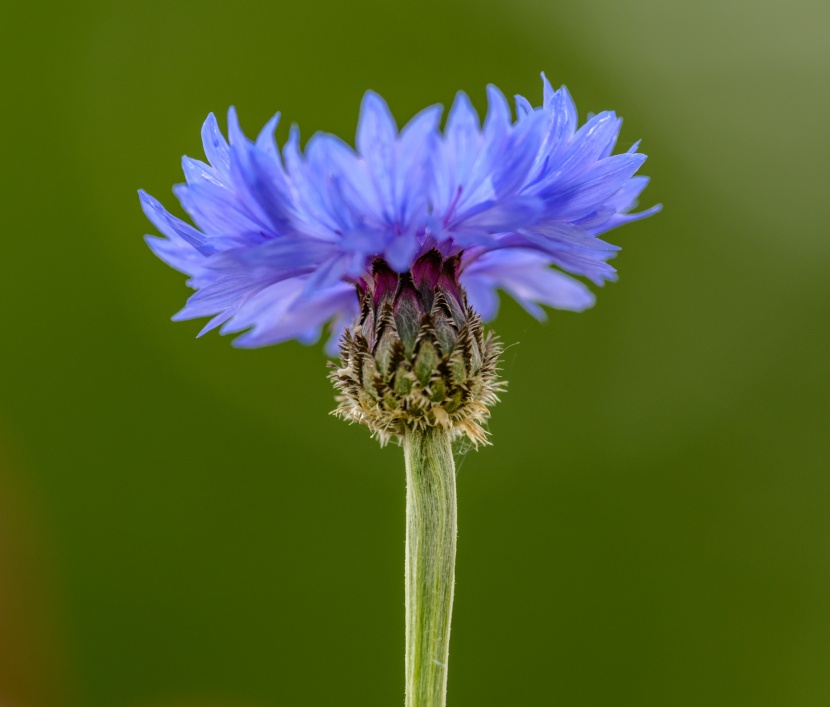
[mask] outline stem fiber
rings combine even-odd
[[[453,601],[457,527],[455,468],[449,434],[440,427],[420,431],[408,430],[403,438],[407,480],[405,594],[406,618],[406,707],[445,707],[451,618]]]

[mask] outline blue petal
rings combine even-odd
[[[222,312],[221,312],[210,319],[208,323],[201,329],[197,335],[197,338],[201,337],[225,323],[229,319],[232,317],[235,312],[234,308],[229,308]]]
[[[306,281],[302,294],[303,298],[312,298],[320,291],[329,288],[341,281],[348,269],[348,258],[341,254],[337,254],[322,263],[314,269]]]
[[[308,332],[314,327],[320,327],[332,318],[336,318],[343,310],[351,308],[351,303],[355,298],[353,287],[343,284],[320,293],[315,299],[292,300],[287,303],[279,300],[279,294],[276,295],[276,301],[264,297],[262,302],[258,303],[258,307],[268,309],[269,304],[274,305],[267,317],[256,316],[252,329],[236,339],[234,345],[240,347],[254,347],[278,343],[289,339],[308,336]]]
[[[479,117],[465,92],[459,92],[456,97],[447,119],[447,123],[444,131],[447,148],[446,152],[452,161],[448,166],[453,177],[453,184],[460,184],[468,177],[473,165],[482,140],[479,130]]]
[[[539,254],[528,251],[514,250],[496,252],[485,255],[462,272],[461,280],[466,289],[476,291],[480,300],[484,291],[490,290],[490,297],[495,297],[495,288],[504,289],[536,318],[545,319],[545,312],[539,305],[574,311],[582,311],[594,304],[594,296],[583,284],[549,267],[549,261]]]
[[[436,153],[439,143],[437,130],[442,110],[441,106],[436,105],[423,110],[406,125],[401,133],[397,150],[397,163],[394,177],[397,200],[395,207],[395,219],[402,225],[410,224],[411,220],[422,215],[428,207],[428,199],[435,172]]]
[[[223,236],[250,234],[260,234],[263,230],[262,225],[256,222],[245,209],[245,205],[238,200],[232,191],[206,182],[183,185],[175,185],[173,190],[183,207],[201,230],[213,240],[218,237]]]
[[[589,170],[580,174],[578,178],[568,183],[557,183],[556,188],[541,194],[545,200],[548,209],[555,212],[560,220],[577,219],[596,210],[617,193],[640,167],[645,160],[645,156],[637,154],[621,154],[604,159]]]
[[[380,156],[382,162],[386,157],[386,149],[394,140],[397,135],[397,127],[394,119],[385,101],[375,91],[367,91],[363,98],[356,137],[356,146],[361,155],[367,159]]]
[[[490,83],[486,90],[488,101],[488,111],[483,130],[486,142],[491,134],[496,140],[507,134],[511,124],[511,117],[509,104],[503,93],[496,87]]]
[[[612,217],[601,227],[592,230],[592,233],[599,235],[607,231],[622,225],[649,217],[662,211],[662,204],[656,204],[648,209],[635,213],[619,213]]]
[[[292,230],[290,207],[290,197],[284,190],[285,180],[279,162],[260,151],[246,138],[240,129],[235,109],[231,107],[228,114],[228,127],[231,150],[231,178],[240,201],[244,203],[251,216],[256,220],[271,234],[287,233]]]
[[[292,278],[267,285],[258,290],[252,297],[248,298],[231,319],[222,326],[221,332],[224,334],[241,332],[252,327],[264,328],[273,322],[278,321],[293,305],[299,298],[305,283],[304,278]],[[306,321],[306,327],[311,322]]]
[[[308,208],[307,217],[321,219],[335,234],[348,232],[367,219],[382,222],[383,207],[372,177],[364,162],[359,159],[351,148],[333,135],[317,134],[310,139],[306,151],[307,169],[301,198]]]
[[[186,180],[190,183],[210,183],[223,188],[227,187],[220,174],[209,165],[199,160],[193,159],[186,156],[182,158],[182,166]]]
[[[494,188],[499,195],[509,194],[523,185],[529,180],[531,168],[536,160],[543,137],[542,129],[545,116],[540,112],[531,114],[517,124],[505,146],[507,154],[500,161],[501,165],[495,165]]]
[[[330,242],[309,238],[279,238],[266,241],[255,247],[244,247],[226,251],[211,258],[209,266],[218,269],[233,267],[249,272],[266,269],[278,274],[284,271],[301,271],[316,267],[334,254],[338,253],[335,245]]]
[[[217,121],[213,113],[210,113],[204,123],[202,129],[202,138],[205,154],[213,168],[217,170],[227,182],[229,176],[229,147],[219,128]]]
[[[384,215],[387,221],[392,221],[392,210],[395,202],[394,183],[392,177],[394,170],[395,141],[397,136],[397,127],[385,101],[374,92],[370,91],[365,94],[362,104],[357,133],[356,143],[359,153],[364,159],[372,177],[373,185],[385,210]]]
[[[173,268],[185,274],[191,276],[200,270],[204,266],[205,257],[190,245],[181,239],[170,239],[147,235],[145,241],[156,256]]]
[[[546,76],[545,72],[541,72],[541,76],[543,83],[543,106],[547,108],[551,107],[556,93]]]
[[[262,152],[278,162],[279,160],[279,152],[276,145],[274,134],[279,123],[281,113],[276,113],[265,125],[258,135],[256,142],[256,147]]]
[[[331,334],[325,345],[325,351],[328,356],[335,356],[338,352],[340,339],[345,329],[353,324],[360,312],[357,298],[346,296],[342,301],[342,308],[336,315],[331,327]]]
[[[484,321],[490,321],[496,317],[499,307],[499,298],[494,284],[489,280],[474,273],[462,275],[461,280],[467,295],[469,305],[481,316]]]
[[[249,299],[257,293],[266,283],[254,281],[245,275],[239,275],[221,278],[202,287],[188,299],[186,307],[172,317],[174,321],[181,321],[219,314],[229,309],[235,312]]]
[[[196,229],[168,213],[158,201],[140,189],[139,194],[144,213],[150,220],[163,234],[172,239],[180,238],[195,248],[204,255],[211,255],[215,250],[206,237]]]
[[[515,197],[509,200],[481,204],[478,211],[469,215],[459,224],[459,228],[470,229],[480,229],[493,233],[497,233],[519,229],[528,226],[537,220],[543,212],[543,204],[541,200],[533,195],[528,197]]]
[[[566,87],[562,86],[558,91],[554,91],[543,73],[544,95],[544,106],[543,111],[547,118],[547,133],[541,150],[542,154],[553,162],[563,151],[574,135],[577,125],[577,111],[572,99]]]
[[[563,223],[549,223],[541,222],[532,227],[532,231],[547,238],[552,243],[559,244],[559,248],[565,250],[577,249],[578,250],[615,252],[620,250],[619,246],[613,245],[601,240],[579,226]],[[597,257],[610,257],[599,253]]]
[[[534,111],[533,107],[528,100],[524,97],[520,95],[515,95],[514,98],[516,105],[516,110],[518,118],[524,117]]]
[[[404,233],[392,236],[384,249],[384,255],[390,267],[397,272],[406,272],[411,266],[414,258],[419,248],[420,244],[411,234]]]
[[[557,167],[556,174],[568,178],[590,167],[599,159],[611,141],[616,139],[619,130],[620,122],[613,112],[603,112],[594,117],[581,128],[577,132],[569,144],[561,162]]]

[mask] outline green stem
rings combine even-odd
[[[406,707],[445,707],[450,630],[453,599],[457,528],[455,470],[449,434],[441,429],[433,428],[424,431],[406,431],[404,445],[407,480],[407,510],[405,587],[406,623]]]

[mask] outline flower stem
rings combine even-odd
[[[440,428],[430,428],[423,431],[408,430],[403,439],[407,480],[405,596],[406,614],[406,707],[445,707],[450,630],[453,599],[457,528],[455,469],[449,434]]]

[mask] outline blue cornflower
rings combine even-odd
[[[281,152],[274,141],[277,114],[252,142],[242,133],[233,107],[228,114],[229,142],[225,140],[212,113],[203,125],[202,136],[208,163],[184,157],[185,182],[173,190],[196,227],[171,215],[150,195],[140,192],[143,210],[165,238],[147,236],[147,243],[162,260],[191,277],[187,283],[197,291],[173,319],[212,317],[201,333],[220,326],[222,333],[244,332],[234,343],[252,348],[296,338],[305,343],[316,342],[325,323],[332,322],[332,345],[360,314],[360,299],[380,262],[396,273],[408,273],[416,262],[432,252],[453,263],[452,272],[472,309],[487,321],[497,314],[499,288],[509,293],[537,318],[544,318],[543,306],[579,311],[593,305],[594,294],[570,273],[600,285],[616,276],[608,261],[619,248],[598,238],[610,229],[657,212],[661,207],[630,213],[649,178],[634,175],[646,158],[634,146],[623,154],[612,155],[622,121],[612,112],[600,112],[578,129],[576,107],[564,86],[555,92],[543,74],[544,100],[539,109],[517,95],[515,120],[503,94],[491,85],[487,91],[489,106],[483,127],[467,96],[459,92],[441,132],[439,105],[422,110],[400,132],[386,104],[379,95],[368,91],[362,102],[355,149],[333,135],[317,133],[302,151],[296,126]]]
[[[465,436],[475,445],[488,443],[486,421],[505,384],[498,376],[501,342],[481,322],[496,315],[499,289],[508,292],[534,316],[544,318],[544,306],[579,311],[594,304],[594,294],[574,275],[600,285],[616,276],[608,261],[619,249],[599,238],[605,231],[656,212],[659,207],[631,213],[649,179],[635,174],[645,159],[635,145],[625,153],[613,155],[621,123],[613,112],[599,113],[578,129],[576,109],[565,87],[554,91],[544,77],[544,105],[535,109],[523,96],[516,97],[515,120],[501,91],[488,87],[489,107],[483,126],[465,93],[459,93],[441,130],[441,107],[426,108],[399,131],[384,100],[368,91],[362,104],[355,149],[332,135],[316,133],[302,152],[296,127],[280,152],[275,142],[276,115],[252,142],[241,132],[234,109],[228,111],[228,142],[210,114],[201,131],[208,163],[184,157],[185,182],[174,190],[196,227],[171,215],[153,198],[141,191],[143,210],[165,237],[147,236],[148,244],[163,261],[188,275],[195,292],[174,319],[212,317],[202,332],[221,326],[222,333],[240,333],[236,345],[254,347],[295,339],[311,344],[330,322],[333,344],[339,343],[339,361],[329,363],[340,417],[366,426],[382,444],[395,437],[404,447],[407,482],[405,599],[406,611],[406,705],[445,706],[457,529],[453,440]]]

